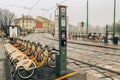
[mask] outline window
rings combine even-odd
[[[28,23],[28,21],[25,22]]]

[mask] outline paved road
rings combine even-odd
[[[120,60],[119,62],[120,56],[119,58],[120,52],[119,48],[120,46],[118,45],[119,46],[111,44],[106,45],[101,43],[89,42],[89,43],[89,44],[98,45],[107,46],[108,48],[99,47],[84,45],[68,43],[68,48],[67,46],[68,52],[67,58],[68,57],[74,58],[80,61],[86,62],[93,65],[108,69],[115,71],[120,72]],[[91,65],[84,64],[80,62],[78,63],[77,64],[77,65],[73,63],[70,63],[68,66],[68,68],[79,72],[81,70],[85,71],[87,74],[87,76],[88,80],[120,80],[120,75],[115,73],[100,69],[99,68],[90,66]],[[57,49],[58,47],[58,41],[51,40],[45,37],[52,37],[52,36],[48,34],[44,34],[34,33],[36,34],[31,34],[25,37],[21,37],[24,39],[33,41],[38,42],[40,42],[42,44],[53,44]],[[80,41],[76,41],[71,40],[71,41],[79,43]],[[68,59],[69,62],[73,62],[73,60]],[[88,43],[88,42],[81,41],[82,43]],[[109,47],[113,47],[114,48],[109,48]],[[113,49],[116,48],[118,49]]]
[[[120,72],[120,63],[119,58],[120,60],[119,54],[120,56],[120,51],[118,48],[118,50],[110,48],[105,48],[92,46],[76,44],[68,43],[68,48],[67,46],[68,52],[68,57],[74,58],[78,60],[86,62],[91,64],[94,65],[104,68]],[[120,75],[104,70],[98,69],[100,68],[92,67],[91,66],[81,63],[77,63],[80,65],[76,66],[77,65],[70,63],[72,64],[68,65],[68,68],[72,69],[79,72],[81,70],[85,71],[87,73],[88,79],[89,80],[120,80]],[[42,43],[43,44],[52,44],[50,43],[54,44],[55,47],[58,48],[58,41],[51,40],[47,38],[46,39],[46,35],[41,34],[37,33],[36,34],[32,34],[26,37],[23,38],[29,40],[30,40]],[[119,46],[115,45],[111,44],[113,45],[106,45],[109,46],[119,48]],[[47,37],[51,36],[47,34],[47,36]],[[100,44],[98,45],[103,45],[104,44]],[[93,42],[93,44],[97,44]]]
[[[101,67],[112,70],[120,72],[120,60],[119,62],[120,56],[119,58],[120,53],[119,50],[120,52],[120,47],[119,45],[109,44],[105,45],[105,44],[90,42],[81,41],[77,42],[79,41],[75,41],[73,42],[79,43],[83,42],[83,44],[87,44],[91,43],[93,45],[97,45],[101,47],[80,45],[81,44],[77,45],[79,44],[68,44],[68,47],[69,45],[73,46],[75,46],[70,48],[69,46],[68,49],[68,56],[76,59],[82,61],[89,63],[93,65]],[[79,69],[81,70],[81,69],[88,73],[89,74],[90,74],[97,77],[102,80],[120,80],[120,75],[114,74],[107,71],[102,70],[95,68],[91,67],[87,65],[81,66],[84,65],[79,63],[80,66],[77,67],[81,67],[76,69],[78,70],[75,71],[79,71]],[[108,47],[109,48],[104,48],[101,46],[104,46]],[[72,68],[71,67],[71,66],[68,66],[69,68],[74,69],[76,68]],[[77,48],[75,49],[74,47],[75,47]],[[114,49],[115,48],[117,49]]]

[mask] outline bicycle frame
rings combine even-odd
[[[50,55],[52,54],[51,51],[53,50],[48,50],[48,46],[46,46],[43,48],[38,50],[39,46],[36,51],[36,55],[33,57],[28,59],[24,59],[18,62],[15,68],[15,72],[16,74],[16,71],[19,76],[20,77],[24,79],[31,77],[34,73],[35,69],[38,68],[42,66],[47,62],[47,66],[48,64],[49,66],[48,61],[49,56],[50,58],[54,56]],[[43,55],[42,61],[39,61],[36,59],[40,57],[38,56],[40,56]],[[26,74],[21,74],[25,71],[25,73],[28,72],[29,74],[24,75]],[[51,65],[50,68],[53,68]]]
[[[35,57],[32,58],[32,59],[24,59],[24,60],[22,60],[21,61],[17,63],[16,70],[17,70],[17,68],[19,68],[21,66],[24,67],[26,70],[34,69],[43,66],[45,63],[46,62],[47,58],[49,56],[50,53],[48,52],[48,49],[45,46],[44,49],[41,50],[41,52],[38,53],[38,51]],[[43,60],[41,62],[38,62],[36,59],[38,57],[38,55],[43,54]],[[33,68],[30,68],[30,66],[32,64],[32,62],[35,63],[36,67]],[[32,62],[31,61],[32,60]],[[24,65],[26,65],[24,66]],[[30,61],[30,62],[29,61]],[[31,63],[31,64],[30,63]],[[28,64],[28,65],[27,65]]]

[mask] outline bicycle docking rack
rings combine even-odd
[[[39,66],[35,65],[37,66],[35,68],[34,66],[29,68],[30,69],[27,69],[28,72],[34,70],[36,71],[32,73],[34,73],[35,74],[30,73],[33,74],[27,77],[21,76],[22,74],[20,76],[20,72],[15,72],[13,71],[18,71],[14,69],[16,69],[15,66],[11,68],[12,64],[13,65],[14,60],[11,60],[9,59],[14,59],[14,58],[19,60],[20,55],[21,57],[23,54],[25,55],[24,53],[29,53],[29,55],[30,55],[30,52],[31,52],[31,54],[33,54],[33,50],[37,51],[41,49],[40,48],[39,46],[41,46],[40,44],[36,46],[37,45],[33,42],[28,41],[20,39],[17,39],[17,40],[14,44],[6,43],[5,47],[6,51],[6,54],[9,55],[11,55],[7,57],[9,57],[7,60],[9,61],[7,61],[10,65],[10,70],[12,70],[12,68],[14,68],[12,72],[11,73],[13,72],[13,73],[17,73],[17,75],[15,74],[11,74],[13,75],[11,76],[16,78],[12,80],[23,80],[23,78],[32,79],[30,78],[37,80],[87,80],[86,77],[86,73],[82,72],[84,71],[79,71],[80,73],[73,71],[69,69],[66,69],[66,72],[63,74],[62,75],[57,73],[57,71],[56,73],[57,69],[56,67],[52,68],[51,69],[49,65],[49,68],[47,64],[49,63],[47,61],[43,63],[46,65]],[[52,49],[53,54],[55,54],[55,56],[56,59],[59,57],[56,57],[57,56],[59,56],[60,55],[59,50],[53,49]],[[28,62],[30,60],[28,59],[32,59],[31,56],[29,57],[27,54],[25,58],[27,58]],[[25,62],[24,60],[26,60],[27,59],[23,59],[23,60],[22,60],[16,63],[18,63],[22,61],[25,63],[22,64],[26,64],[27,62],[27,61]],[[22,49],[20,48],[25,48],[24,51],[23,52],[19,50],[19,49],[24,50]],[[42,48],[42,49],[40,53],[43,51],[45,51],[43,47]],[[31,51],[29,52],[26,51],[29,51],[28,48],[30,48],[30,50]],[[38,56],[43,56],[44,55],[40,55]],[[51,51],[50,49],[47,51]],[[13,56],[17,56],[16,58]],[[56,65],[60,66],[57,64],[56,64]],[[26,45],[27,47],[25,47]],[[9,58],[11,57],[13,58]],[[38,57],[40,58],[42,57]],[[12,63],[11,61],[12,61],[13,61]],[[35,64],[37,64],[36,62]],[[14,53],[11,53],[12,52]],[[23,58],[20,58],[21,59]],[[33,61],[34,63],[34,60]],[[41,60],[40,61],[41,63]]]

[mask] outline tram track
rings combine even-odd
[[[82,48],[75,47],[73,46],[67,45],[68,47],[76,49],[80,49],[89,51],[98,53],[102,53],[107,55],[120,56],[120,53],[119,55],[110,53],[108,51],[107,53],[103,51],[93,50]],[[57,41],[59,40],[57,40],[45,37],[46,38],[50,40]],[[101,47],[98,48],[103,48],[112,49],[114,48]],[[78,42],[77,45],[79,45]],[[67,42],[70,43],[72,42]],[[86,45],[89,46],[91,45]],[[94,47],[96,47],[95,45]],[[119,50],[118,48],[117,50]],[[54,43],[53,42],[53,44],[54,44]],[[73,42],[73,44],[74,44],[74,43]],[[76,43],[75,42],[75,44],[76,44]],[[81,44],[80,43],[80,45],[81,45]],[[97,45],[97,47],[98,47],[98,46]],[[116,50],[116,49],[115,48],[115,50]]]
[[[69,57],[66,58],[74,61],[77,62],[88,65],[92,67],[94,67],[104,70],[114,73],[120,75],[120,72],[109,69],[98,66],[92,64],[82,61]],[[77,65],[79,65],[78,63]]]
[[[83,48],[78,48],[73,46],[67,45],[68,47],[76,49],[80,49],[93,52],[106,54],[107,55],[120,56],[120,55],[114,54],[107,52],[108,53],[96,50],[92,50]],[[57,44],[55,43],[51,42],[53,43],[50,44]],[[44,40],[40,40],[43,41],[44,43]],[[73,51],[72,49],[71,51]],[[48,37],[48,39],[49,39],[49,38]],[[50,38],[50,40],[51,40],[51,39]],[[53,39],[53,41],[54,41],[54,40]],[[78,44],[77,43],[77,45],[78,45]],[[70,51],[70,50],[69,49],[69,51]]]
[[[108,53],[104,52],[104,50],[103,51],[99,51],[99,50],[93,50],[93,49],[91,50],[90,49],[81,48],[80,47],[78,48],[78,47],[74,47],[74,46],[67,45],[68,47],[70,47],[70,48],[74,48],[74,49],[81,49],[81,50],[91,51],[91,52],[102,53],[107,55],[112,55],[112,56],[120,56],[120,54],[113,54],[113,53],[107,52]],[[45,38],[53,41],[52,43],[51,42],[48,42],[52,44],[56,44],[56,43],[54,43],[54,41],[59,41],[54,39],[48,38],[45,35],[42,35],[42,39],[44,37]],[[39,40],[43,42],[46,42],[44,40]],[[106,47],[99,47],[99,48],[104,48],[105,49]],[[107,48],[107,49],[111,49],[111,48]],[[70,42],[68,42],[69,44]],[[79,44],[76,44],[79,45]],[[32,39],[33,40],[33,39]],[[58,44],[58,43],[57,43]],[[87,45],[88,46],[88,45]],[[95,47],[96,47],[96,46]]]
[[[88,65],[89,67],[93,67],[103,70],[110,72],[115,74],[120,75],[120,72],[118,71],[113,70],[105,68],[98,66],[97,66],[93,64],[91,64],[87,62],[75,59],[76,58],[67,57],[67,59],[70,59],[74,61],[75,64],[77,62]],[[106,54],[107,55],[111,55],[118,56],[120,55],[112,54],[107,52],[107,53],[100,51],[94,50],[90,50],[82,48],[77,48],[69,45],[68,47],[70,47],[71,49],[71,47],[75,49],[80,49],[89,51],[94,52],[96,52],[97,54],[97,52]],[[57,40],[55,40],[53,39],[47,38],[47,39],[55,41],[59,41]],[[101,47],[104,48],[109,48],[107,47]],[[108,49],[112,49],[114,48],[110,48]],[[110,60],[113,62],[114,62],[114,61]],[[69,41],[68,43],[70,43]],[[117,50],[119,50],[118,48]],[[119,61],[118,63],[120,63]],[[79,65],[78,63],[77,65]],[[45,36],[45,38],[46,38],[46,37]],[[95,47],[96,47],[96,46],[95,45]],[[98,46],[97,45],[97,47],[98,47]],[[116,62],[117,61],[115,61],[115,62]]]
[[[98,66],[94,64],[92,64],[88,62],[81,60],[76,59],[71,57],[68,57],[66,58],[74,61],[75,64],[76,62],[76,66],[81,64],[78,63],[80,63],[90,66],[88,67],[93,67],[103,70],[110,72],[115,74],[120,75],[120,72],[115,70],[109,69],[99,66]],[[76,49],[80,49],[90,51],[90,52],[94,52],[99,53],[97,52],[102,53],[106,55],[111,55],[112,57],[112,55],[116,56],[120,56],[118,55],[109,53],[108,51],[107,53],[100,51],[94,50],[90,50],[82,48],[78,48],[68,45],[68,47]],[[53,42],[51,43],[56,45],[58,43],[54,42],[58,40],[51,39],[49,38],[44,37],[46,36],[43,36],[45,40],[45,38],[46,38],[47,41],[49,41],[49,42],[46,43],[50,43]],[[46,41],[42,39],[39,41],[44,42]],[[113,61],[111,62],[115,62],[117,61]],[[50,41],[51,40],[52,40],[54,41]],[[110,47],[109,49],[111,49]],[[120,63],[119,61],[118,63]],[[47,39],[49,39],[49,40],[48,40]],[[102,46],[102,48],[103,48],[103,47]],[[109,59],[109,61],[110,61],[110,60]]]
[[[77,44],[84,45],[97,47],[106,48],[118,50],[120,50],[120,48],[116,48],[107,46],[96,45],[92,44],[81,43],[75,42],[67,41],[67,43]],[[58,41],[57,39],[54,39],[46,37],[47,38],[51,40]]]
[[[68,45],[68,47],[70,47],[76,49],[80,49],[93,52],[100,53],[102,53],[108,55],[120,56],[120,54],[115,54],[108,52],[107,53],[103,51],[95,50],[91,49],[93,50],[82,48],[80,48]],[[46,36],[42,35],[43,38],[46,38],[50,40],[57,41],[59,41],[54,39],[53,39],[45,37]],[[106,49],[113,50],[113,48],[111,49],[112,48],[108,48]],[[105,49],[107,47],[98,47],[100,48],[104,48]],[[75,44],[72,42],[67,42],[70,43]],[[53,43],[51,44],[55,44],[57,43]],[[34,40],[32,39],[31,39],[29,40]],[[43,42],[45,41],[44,39]],[[88,44],[87,46],[89,46]],[[95,45],[94,47],[96,47]],[[81,45],[81,44],[80,43],[80,45]]]
[[[117,56],[115,57],[120,56],[120,53],[119,55],[108,52],[107,53],[103,51],[95,50],[91,49],[93,50],[82,48],[80,48],[68,45],[68,47],[75,49],[74,50],[77,49],[88,51],[98,53],[100,54],[101,52],[101,55],[106,55]],[[54,42],[55,40],[56,42],[56,40],[48,38],[44,35],[40,35],[43,36],[41,37],[45,39],[45,38],[50,40],[47,40],[47,42],[51,44],[56,44],[54,45],[59,44]],[[120,61],[115,61],[111,60],[109,61],[120,63]],[[40,43],[41,41],[44,42],[46,41],[44,40],[40,39]],[[52,41],[53,42],[50,41],[51,39]],[[32,40],[34,39],[29,39]],[[103,59],[106,60],[108,59]],[[79,45],[78,43],[77,45]],[[50,42],[48,42],[48,41],[49,41]],[[102,48],[103,48],[103,47],[102,46]],[[69,51],[69,50],[68,49],[68,51]],[[73,51],[73,50],[72,50],[72,51]]]

